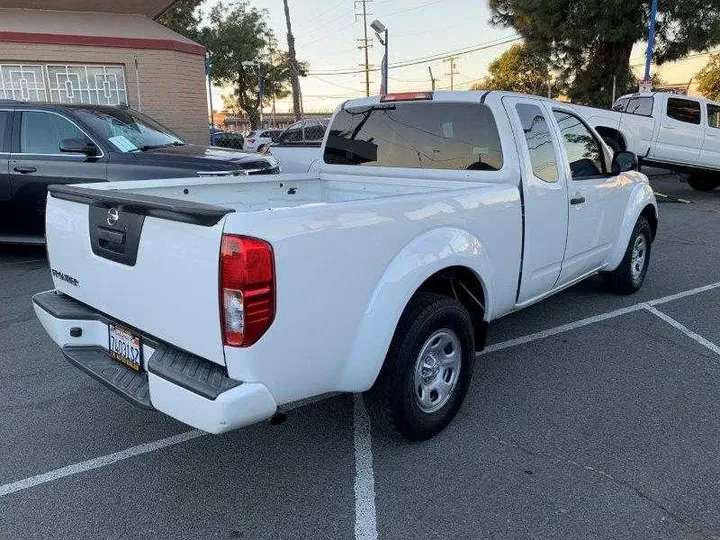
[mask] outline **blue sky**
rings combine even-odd
[[[382,21],[390,31],[390,64],[497,41],[515,35],[512,29],[494,27],[489,23],[490,11],[486,0],[368,0],[369,22],[376,18]],[[357,40],[362,37],[363,28],[361,19],[355,20],[355,0],[289,0],[298,58],[310,62],[310,73],[359,68],[364,59]],[[364,95],[364,78],[364,74],[310,76],[302,80],[305,111],[330,111],[343,100]],[[441,60],[409,67],[390,70],[390,91],[421,90],[430,88],[428,65],[432,68],[438,88],[450,87],[449,65]],[[471,83],[485,75],[488,64],[510,45],[501,45],[457,57],[456,89],[467,89]],[[270,26],[275,32],[282,47],[286,48],[285,24],[282,0],[249,0],[249,5],[268,10]],[[382,58],[382,47],[373,38],[374,46],[370,51],[370,63],[379,66]],[[379,90],[379,73],[371,73],[371,93],[377,94]],[[288,111],[288,102],[280,102],[278,111]],[[215,90],[214,95],[219,97],[223,90]]]

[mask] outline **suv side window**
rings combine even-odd
[[[0,110],[0,153],[7,152],[10,150],[9,145],[10,123],[10,119],[12,115],[11,111]]]
[[[707,105],[708,119],[708,123],[709,127],[720,129],[720,106],[716,105],[709,104]]]
[[[570,165],[572,180],[580,180],[599,176],[605,173],[604,155],[599,141],[579,118],[563,111],[553,111],[553,113],[559,128]]]
[[[545,182],[553,183],[558,181],[558,171],[555,148],[547,121],[541,109],[535,105],[519,103],[515,107],[522,126],[534,175]]]
[[[57,114],[37,111],[27,111],[22,113],[20,136],[20,153],[45,155],[52,154],[60,154],[60,144],[63,139],[76,139],[91,142],[85,134],[74,124],[64,117]]]
[[[667,117],[683,122],[695,124],[700,124],[701,120],[701,111],[699,102],[692,100],[673,98],[669,98],[667,106]]]

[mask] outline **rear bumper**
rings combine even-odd
[[[143,371],[137,372],[111,359],[107,353],[108,337],[108,323],[118,322],[67,296],[52,290],[33,296],[33,305],[37,316],[50,336],[60,347],[67,360],[126,399],[141,407],[157,410],[198,429],[217,434],[248,425],[270,417],[277,411],[276,402],[266,387],[259,383],[246,383],[229,378],[224,367],[185,352],[138,332],[143,338]]]

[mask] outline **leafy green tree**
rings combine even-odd
[[[720,99],[720,54],[715,54],[710,57],[710,59],[704,68],[700,71],[696,77],[699,91],[707,98],[715,100]]]
[[[164,13],[158,20],[159,23],[184,36],[194,40],[198,40],[198,28],[201,17],[199,9],[204,0],[179,0]]]
[[[617,81],[618,95],[636,88],[636,80],[630,68],[630,56],[634,44],[646,38],[651,0],[490,0],[493,24],[514,28],[522,35],[527,45],[541,55],[551,58],[553,71],[559,74],[559,84],[574,101],[598,105],[609,105],[614,75]],[[720,42],[720,0],[662,0],[659,4],[654,62],[660,63],[678,59],[693,51],[704,51]]]
[[[545,58],[523,44],[515,44],[491,63],[488,69],[489,75],[483,79],[481,83],[473,85],[472,89],[499,90],[505,90],[531,94],[544,94],[550,78],[549,69],[549,62]]]
[[[290,94],[289,86],[292,74],[287,53],[279,50],[276,38],[267,23],[267,11],[246,7],[243,3],[233,4],[218,3],[212,8],[199,31],[198,41],[207,47],[212,60],[212,74],[214,83],[233,89],[227,99],[235,99],[238,108],[246,112],[252,127],[256,128],[260,121],[259,108],[258,76],[256,68],[243,66],[243,62],[259,62],[261,66],[263,94],[263,104],[267,105],[275,98],[281,99]],[[300,63],[300,75],[306,75],[308,66],[304,63]]]

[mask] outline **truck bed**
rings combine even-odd
[[[82,186],[100,190],[119,191],[125,194],[144,195],[221,206],[237,212],[247,212],[353,201],[369,200],[415,194],[422,194],[449,190],[480,187],[478,182],[416,179],[382,178],[364,178],[360,181],[344,178],[321,178],[316,175],[286,175],[273,175],[272,180],[229,177],[220,177],[215,179],[195,178],[95,184]]]

